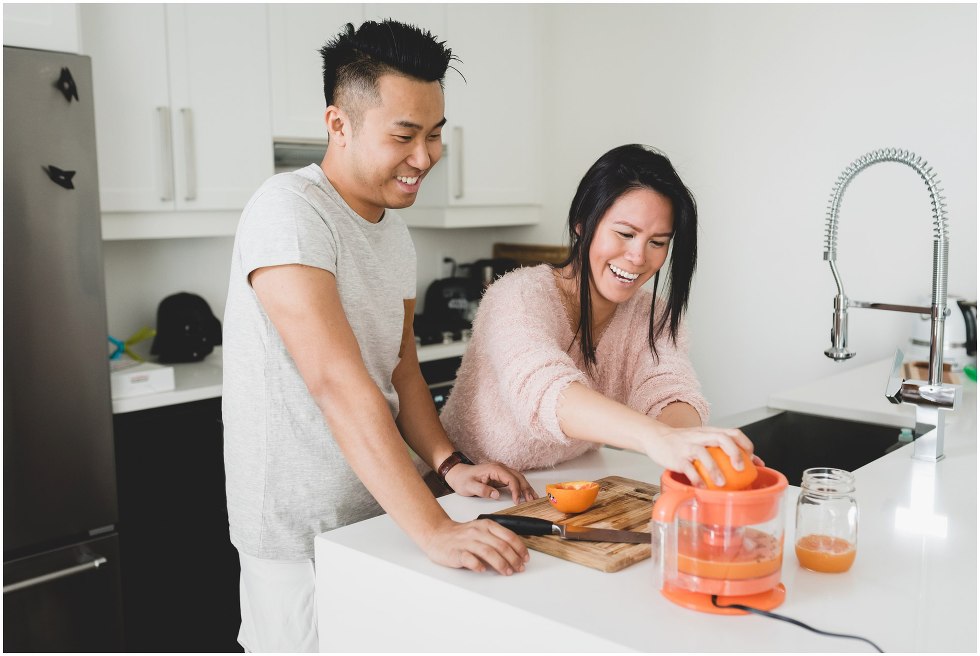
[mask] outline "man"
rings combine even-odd
[[[529,554],[519,537],[487,519],[460,524],[449,519],[420,476],[405,443],[458,494],[499,498],[498,488],[508,487],[515,502],[536,496],[522,475],[496,463],[471,465],[447,439],[419,369],[412,327],[415,302],[415,251],[405,224],[391,209],[411,206],[425,176],[442,155],[441,130],[445,122],[442,82],[453,54],[427,32],[393,21],[364,23],[356,32],[351,24],[322,49],[328,147],[322,163],[271,178],[256,192],[244,211],[236,235],[224,324],[224,392],[225,456],[231,540],[239,551],[242,568],[241,598],[243,621],[239,640],[248,651],[315,651],[318,645],[314,602],[313,541],[315,534],[387,512],[433,561],[447,566],[481,571],[489,568],[506,575],[523,570]]]

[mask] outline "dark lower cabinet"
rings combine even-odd
[[[225,486],[220,398],[116,415],[114,421],[118,488],[122,594],[126,651],[135,652],[242,652],[236,640],[240,622],[238,553],[229,540]]]

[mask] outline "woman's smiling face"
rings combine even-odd
[[[673,210],[671,200],[647,187],[631,189],[617,199],[599,221],[589,250],[589,261],[591,269],[592,301],[595,310],[601,312],[603,305],[624,303],[665,264],[673,231]]]

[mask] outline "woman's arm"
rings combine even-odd
[[[560,306],[554,307],[547,303],[547,290],[526,275],[519,277],[505,277],[492,284],[481,302],[474,330],[474,340],[466,357],[492,389],[489,393],[507,407],[520,429],[521,437],[567,445],[571,438],[599,444],[607,444],[644,453],[666,468],[685,473],[693,483],[701,480],[692,464],[693,459],[701,460],[710,475],[722,485],[725,479],[704,447],[715,445],[725,449],[738,469],[742,467],[738,446],[751,453],[752,443],[738,429],[709,429],[700,427],[700,414],[688,403],[671,403],[679,399],[660,396],[658,402],[670,421],[686,421],[695,425],[688,427],[673,427],[605,396],[589,387],[587,378],[565,350],[569,344],[559,343],[559,322],[564,321]],[[664,367],[658,373],[662,380],[670,378],[669,359],[660,360]]]
[[[665,468],[685,474],[694,484],[702,480],[693,466],[693,460],[698,460],[718,485],[724,485],[725,478],[704,447],[717,445],[728,454],[737,470],[744,468],[739,447],[751,454],[753,449],[751,441],[738,429],[725,429],[695,426],[674,428],[613,400],[577,382],[573,382],[566,387],[560,397],[557,411],[561,429],[572,438],[609,445],[644,453]],[[671,410],[671,414],[685,412],[682,408]],[[678,407],[686,404],[671,404]]]
[[[682,401],[674,401],[665,406],[657,417],[658,421],[669,426],[677,428],[698,427],[702,425],[701,417],[695,408],[691,405]]]

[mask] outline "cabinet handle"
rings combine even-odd
[[[184,108],[180,109],[183,125],[186,181],[185,201],[193,201],[197,199],[196,176],[196,160],[194,148],[193,123],[193,117],[191,108]]]
[[[454,183],[453,198],[458,199],[463,198],[464,192],[464,168],[463,157],[464,153],[463,144],[463,130],[462,126],[455,126],[453,129],[453,143],[452,148],[454,152],[456,173]]]
[[[163,181],[163,193],[161,197],[161,201],[166,202],[172,202],[174,197],[173,148],[170,115],[169,107],[157,107],[157,111],[160,125],[162,139],[161,156],[161,165]]]
[[[44,583],[50,581],[95,569],[97,569],[108,562],[106,558],[100,556],[88,562],[52,572],[11,584],[3,586],[3,593],[5,594]]]

